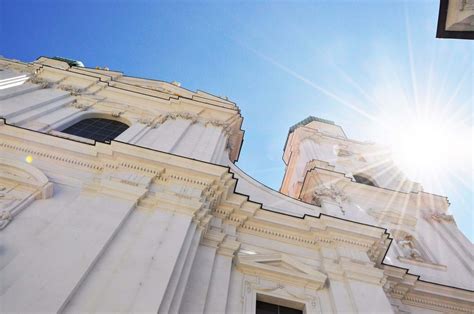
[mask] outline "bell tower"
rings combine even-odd
[[[417,193],[422,191],[420,184],[409,180],[398,168],[391,158],[390,150],[386,147],[369,142],[362,142],[348,138],[343,129],[332,121],[310,116],[290,128],[284,151],[283,159],[286,165],[285,173],[280,192],[294,198],[317,205],[324,199],[332,199],[344,213],[342,203],[350,198],[355,199],[367,193],[372,195],[387,190],[399,193]],[[348,192],[353,190],[357,193]],[[356,202],[360,204],[365,202]]]

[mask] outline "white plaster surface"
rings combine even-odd
[[[230,101],[202,92],[191,92],[170,83],[125,77],[121,73],[99,69],[71,68],[63,62],[42,58],[30,65],[0,59],[0,66],[9,68],[0,72],[0,113],[10,125],[0,124],[0,158],[18,163],[33,155],[31,166],[45,175],[54,192],[49,199],[36,193],[33,201],[12,218],[2,212],[9,221],[0,232],[0,312],[136,313],[254,313],[256,299],[267,298],[287,305],[298,304],[307,313],[370,313],[411,312],[422,313],[474,311],[472,295],[464,289],[473,289],[472,246],[446,214],[446,199],[421,192],[421,188],[372,156],[374,145],[348,140],[341,127],[316,121],[296,129],[290,136],[284,157],[287,167],[281,193],[270,189],[252,178],[232,163],[239,149],[241,116],[238,109]],[[127,144],[92,144],[88,141],[72,141],[22,129],[17,126],[61,137],[61,130],[83,118],[99,116],[124,121],[131,126],[116,139]],[[398,239],[393,240],[384,263],[409,269],[387,268],[379,263],[389,242],[380,226],[393,235],[411,234],[423,258],[422,262],[402,255],[406,250]],[[0,167],[0,186],[14,186],[30,191],[32,177],[27,173],[16,173],[7,165]],[[355,183],[353,175],[361,171],[376,181],[378,188]],[[321,197],[320,204],[313,205],[310,193],[322,184],[331,190]],[[7,210],[12,202],[11,191],[3,188],[0,199],[0,209]],[[353,152],[352,157],[341,158],[338,154],[341,148]],[[325,279],[314,285],[315,272]],[[91,78],[84,73],[100,76],[103,82]],[[435,284],[419,282],[416,275]],[[112,87],[120,83],[121,91]]]

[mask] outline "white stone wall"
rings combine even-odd
[[[65,63],[43,58],[32,65],[0,60],[6,70],[0,72],[0,115],[6,117],[7,124],[0,123],[0,312],[41,312],[254,313],[257,300],[298,308],[307,313],[327,313],[458,312],[474,310],[471,292],[420,282],[417,276],[438,282],[451,282],[463,288],[471,284],[468,267],[472,264],[466,253],[473,248],[447,216],[426,215],[418,208],[427,201],[421,197],[413,215],[400,217],[390,212],[371,211],[382,199],[369,197],[373,187],[364,190],[351,181],[352,164],[338,159],[330,140],[305,139],[294,154],[301,159],[289,160],[288,179],[283,183],[294,191],[304,190],[302,177],[315,157],[327,163],[314,164],[322,178],[342,181],[341,191],[351,195],[348,199],[325,197],[317,207],[272,190],[250,177],[232,163],[241,144],[240,117],[234,104],[203,92],[191,92],[169,83],[124,77],[121,73],[97,69],[69,68]],[[130,124],[129,128],[110,144],[94,143],[61,134],[61,130],[85,117],[110,117]],[[398,257],[404,250],[393,243],[384,262],[408,268],[413,275],[407,274],[405,269],[380,264],[390,242],[384,228],[398,228],[403,217],[403,232],[413,233],[426,249],[421,253],[434,260],[430,265]],[[339,141],[347,140],[340,127],[323,125],[318,128]],[[311,171],[306,184],[313,184],[317,178]]]

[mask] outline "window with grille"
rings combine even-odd
[[[128,128],[127,124],[115,120],[100,118],[89,118],[80,121],[61,131],[65,133],[90,139],[101,142],[108,142],[114,139]]]
[[[301,310],[291,308],[275,304],[259,301],[257,301],[256,306],[256,314],[303,314],[303,311]]]

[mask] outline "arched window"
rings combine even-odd
[[[377,186],[373,181],[362,175],[354,175],[354,178],[357,183],[359,183],[371,186]]]
[[[129,127],[127,124],[114,120],[101,118],[88,118],[78,122],[67,128],[61,132],[94,140],[101,142],[109,141],[114,139],[123,132]]]

